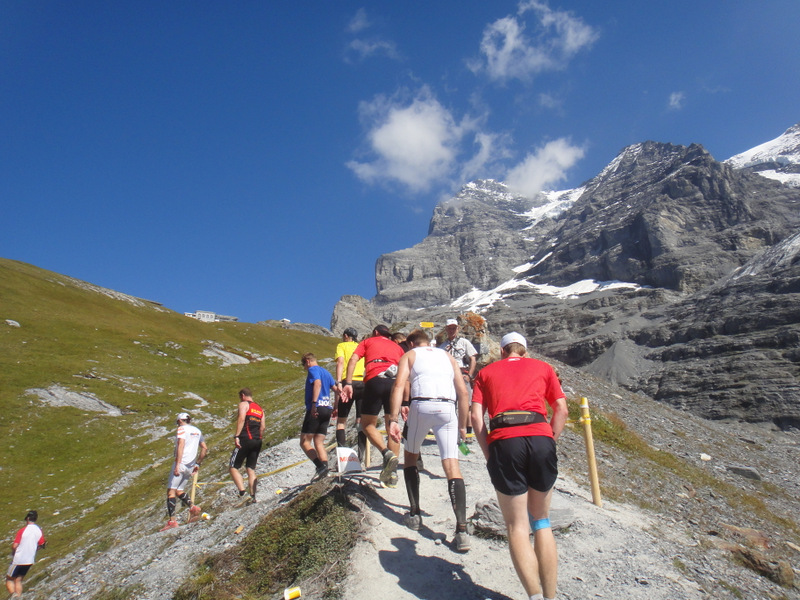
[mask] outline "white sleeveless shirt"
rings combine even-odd
[[[456,393],[453,381],[454,373],[449,354],[442,349],[428,346],[422,346],[410,350],[415,353],[413,366],[410,371],[410,399],[416,399],[432,398],[456,400]]]

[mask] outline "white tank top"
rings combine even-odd
[[[434,398],[456,400],[456,395],[455,387],[453,382],[454,372],[449,356],[444,350],[428,346],[424,346],[412,349],[415,354],[413,367],[410,372],[410,398]]]

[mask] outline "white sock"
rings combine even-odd
[[[530,595],[529,598],[529,600],[543,600],[543,596],[540,592],[539,594]]]

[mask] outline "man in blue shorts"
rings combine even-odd
[[[556,442],[562,431],[567,418],[567,403],[555,370],[545,362],[526,357],[528,343],[520,333],[512,332],[501,339],[501,360],[484,367],[474,381],[471,415],[475,436],[487,460],[487,466],[506,525],[512,562],[530,600],[553,599],[556,593],[557,573],[557,551],[549,519],[549,510],[553,489],[558,473],[557,467]],[[490,430],[487,434],[484,416],[488,411],[490,419]],[[534,529],[534,545],[530,543],[530,516]],[[547,417],[547,404],[554,410],[548,424]]]
[[[316,470],[313,479],[318,479],[326,476],[329,472],[327,452],[325,448],[325,439],[331,418],[335,417],[334,394],[336,383],[332,375],[325,369],[319,366],[313,353],[305,353],[302,358],[302,365],[308,371],[305,386],[305,402],[306,412],[301,431],[300,445],[307,457],[314,463]]]

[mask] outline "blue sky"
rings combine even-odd
[[[798,0],[614,1],[566,1],[310,2],[54,2],[1,0],[0,11],[0,255],[162,303],[177,311],[211,310],[250,322],[283,318],[328,326],[333,306],[342,294],[375,295],[374,264],[380,254],[411,246],[425,238],[433,207],[473,178],[495,178],[526,192],[576,187],[599,172],[625,145],[650,140],[680,144],[701,143],[720,161],[775,137],[800,120],[800,8]]]

